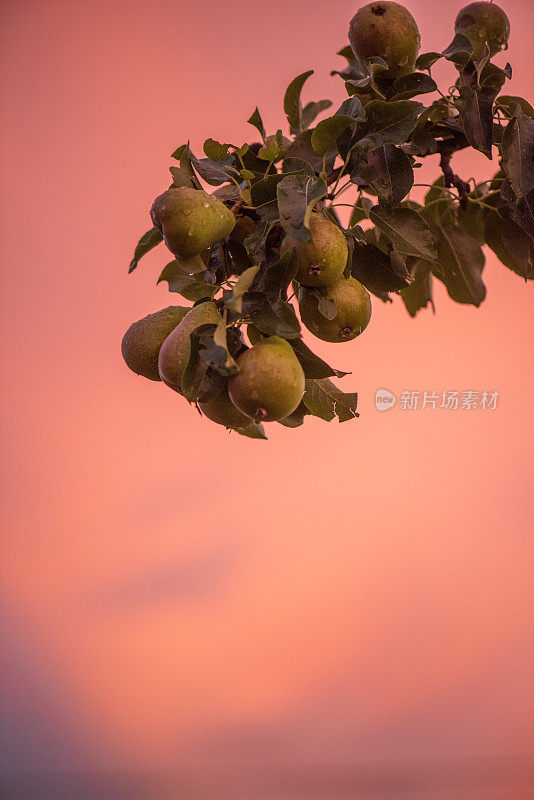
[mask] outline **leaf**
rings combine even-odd
[[[287,289],[295,277],[298,267],[298,257],[294,247],[290,247],[284,251],[278,260],[274,263],[269,264],[264,273],[262,281],[262,286],[267,295],[274,299],[282,297],[285,299],[287,295]]]
[[[267,335],[277,335],[287,339],[292,339],[300,336],[300,325],[293,306],[280,298],[276,299],[270,299],[263,295],[262,300],[262,305],[250,314],[251,321],[261,332]]]
[[[351,275],[361,283],[371,292],[385,302],[389,299],[388,292],[398,292],[409,284],[410,275],[404,262],[392,261],[391,256],[385,253],[372,243],[355,246],[352,256],[351,265]]]
[[[437,61],[442,57],[442,54],[434,51],[420,54],[416,61],[415,65],[417,70],[427,70]]]
[[[356,122],[362,122],[366,120],[366,114],[360,99],[355,97],[350,97],[344,101],[336,112],[335,116],[349,116]]]
[[[254,228],[251,234],[245,238],[244,244],[250,259],[254,265],[265,261],[266,255],[265,251],[266,239],[270,230],[278,220],[278,207],[276,202],[271,202],[256,211],[260,216],[259,220],[255,222]]]
[[[529,194],[534,188],[534,119],[524,114],[521,109],[516,108],[515,116],[511,119],[506,128],[503,137],[501,149],[502,155],[502,167],[517,197],[523,197]]]
[[[306,380],[306,387],[303,399],[303,403],[311,414],[327,421],[331,421],[336,415],[341,423],[353,419],[359,415],[356,411],[358,399],[357,393],[344,393],[327,378],[315,380]]]
[[[436,256],[436,242],[426,221],[417,211],[405,207],[389,210],[379,205],[375,205],[370,211],[370,219],[382,233],[390,239],[399,254],[409,256],[413,256],[433,260]]]
[[[349,226],[352,227],[361,221],[369,218],[369,212],[373,204],[370,198],[364,197],[362,196],[354,206],[350,216]]]
[[[251,421],[250,425],[239,428],[234,429],[237,433],[243,436],[250,438],[267,440],[268,438],[265,433],[264,426],[260,423],[256,423]]]
[[[418,312],[429,304],[435,313],[432,290],[432,283],[433,279],[429,263],[423,260],[417,259],[409,259],[409,265],[412,278],[412,282],[406,287],[401,290],[400,294],[407,310],[411,317],[415,317]]]
[[[180,169],[188,175],[192,184],[196,188],[201,189],[202,187],[192,166],[192,154],[188,143],[177,150],[173,155],[178,154]]]
[[[217,162],[222,160],[228,157],[228,152],[231,145],[227,144],[223,144],[209,137],[204,143],[203,148],[204,152],[208,159]]]
[[[291,131],[298,131],[302,130],[301,118],[302,112],[300,97],[303,86],[307,79],[313,74],[314,70],[309,70],[296,77],[289,85],[285,93],[284,100],[284,110],[286,114]]]
[[[502,264],[527,280],[534,280],[534,242],[522,228],[517,225],[511,217],[509,209],[506,205],[500,205],[493,211],[487,212],[485,218],[485,239],[488,246],[496,255]]]
[[[448,60],[453,61],[459,55],[465,57],[460,61],[468,61],[473,51],[473,46],[468,37],[461,33],[456,33],[452,41],[446,49],[440,54]]]
[[[455,204],[449,192],[445,190],[445,180],[442,174],[432,185],[432,186],[425,196],[425,216],[439,224],[455,224]]]
[[[459,96],[455,99],[454,104],[460,114],[463,130],[467,139],[473,148],[483,153],[487,158],[491,159],[492,153],[491,149],[493,138],[493,103],[501,88],[504,78],[497,82],[479,83],[479,77],[476,66],[473,62],[469,62],[461,74],[459,80]],[[480,78],[484,77],[482,72]]]
[[[207,297],[212,298],[219,288],[217,285],[208,285],[200,273],[189,273],[187,264],[181,263],[176,260],[166,265],[159,277],[157,283],[164,281],[168,282],[169,291],[178,293],[187,299],[194,302]]]
[[[309,231],[305,224],[306,213],[310,204],[325,196],[328,190],[325,182],[318,178],[298,174],[294,175],[286,175],[277,187],[278,206],[280,214],[280,225],[295,238],[301,240],[310,240],[311,236]]]
[[[379,202],[386,205],[397,204],[406,196],[411,189],[414,181],[414,176],[411,159],[401,149],[391,144],[388,144],[363,153],[359,160],[358,166],[352,169],[350,175],[351,181],[360,185],[370,185],[378,196]]]
[[[437,264],[432,265],[433,274],[444,284],[451,298],[457,302],[479,306],[485,298],[486,290],[481,277],[485,261],[483,252],[479,244],[463,230],[458,226],[450,225],[440,226],[436,225],[431,227],[437,241]]]
[[[311,144],[312,130],[306,130],[296,136],[293,142],[286,153],[286,160],[289,158],[299,158],[309,163],[318,174],[323,169],[322,162],[322,158],[315,153]],[[326,173],[332,170],[337,153],[333,148],[326,153],[325,162]]]
[[[304,421],[304,417],[310,413],[303,402],[301,402],[295,411],[294,411],[284,419],[278,420],[278,422],[286,427],[290,428],[294,428],[298,427],[302,425]]]
[[[345,115],[334,115],[318,123],[312,134],[311,141],[312,146],[316,154],[322,157],[334,144],[339,135],[349,126],[352,126],[356,123],[352,117]]]
[[[255,127],[259,132],[264,142],[265,140],[265,130],[261,115],[257,107],[256,107],[253,113],[247,122]]]
[[[411,98],[418,95],[433,92],[437,90],[437,84],[430,76],[423,72],[414,72],[397,78],[394,82],[392,88],[393,94],[389,101],[397,101]]]
[[[368,118],[363,127],[363,137],[354,145],[359,149],[371,149],[386,144],[403,144],[414,129],[419,115],[424,108],[423,104],[415,101],[407,100],[402,100],[391,102],[387,102],[379,100],[374,100],[366,104],[365,109]]]
[[[312,352],[303,341],[302,339],[299,338],[289,341],[303,369],[306,378],[311,379],[318,379],[330,377],[336,377],[340,378],[350,373],[337,370],[334,369]]]
[[[200,352],[202,348],[202,340],[204,336],[213,337],[213,332],[217,326],[214,324],[204,324],[193,330],[190,335],[190,342],[189,359],[183,370],[180,381],[180,385],[181,393],[191,402],[196,400],[201,382],[205,374],[205,370],[201,368]]]
[[[173,186],[178,187],[186,186],[187,187],[192,187],[193,183],[191,179],[190,174],[180,166],[172,166],[169,168],[173,179]]]
[[[476,191],[469,194],[467,205],[464,209],[460,207],[457,208],[457,221],[460,227],[473,238],[474,238],[480,246],[484,245],[486,241],[485,234],[485,217],[487,213],[487,209],[479,203],[470,201],[470,198],[476,199],[485,196]]]
[[[135,249],[133,258],[129,266],[129,274],[137,268],[139,260],[157,245],[163,241],[162,233],[155,227],[145,233],[140,239]]]
[[[254,206],[259,206],[277,200],[277,186],[284,178],[286,174],[276,173],[278,174],[269,175],[253,183],[251,187],[251,198]]]
[[[316,173],[312,165],[307,161],[300,158],[290,157],[286,157],[282,163],[282,173],[287,174],[302,172],[313,177],[314,177]]]
[[[271,162],[275,160],[279,152],[279,144],[275,138],[271,138],[268,144],[263,145],[258,152],[258,157],[263,161],[267,162]]]
[[[229,376],[236,373],[239,369],[236,362],[230,353],[228,349],[226,327],[226,314],[218,324],[204,334],[200,340],[200,356],[203,362],[220,374],[224,376]]]
[[[239,175],[239,171],[235,168],[233,156],[226,159],[215,162],[208,158],[202,159],[198,159],[191,153],[191,162],[198,174],[209,184],[217,186],[231,179],[231,177],[235,179]]]
[[[231,310],[240,314],[242,310],[242,300],[243,296],[250,288],[260,268],[259,266],[252,266],[244,271],[240,276],[230,292],[225,293],[225,302],[227,307]]]
[[[516,106],[518,105],[523,113],[527,116],[534,118],[534,108],[526,100],[521,97],[516,96],[500,95],[495,102],[495,106],[504,110],[511,115],[514,115]]]
[[[332,106],[332,101],[327,99],[326,99],[315,102],[310,102],[303,108],[301,116],[301,124],[302,130],[306,130],[313,122],[318,115],[328,108]]]

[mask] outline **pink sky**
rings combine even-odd
[[[282,95],[291,78],[315,67],[303,98],[343,100],[343,83],[330,76],[357,4],[347,2],[265,3],[4,0],[2,15],[2,311],[4,479],[2,573],[5,744],[3,769],[130,768],[160,769],[222,765],[233,778],[257,764],[401,765],[445,760],[458,779],[455,798],[526,799],[524,771],[534,750],[532,477],[534,380],[532,371],[533,289],[487,254],[487,299],[479,310],[454,304],[438,286],[436,311],[410,319],[400,302],[373,305],[373,320],[363,337],[343,347],[306,339],[334,367],[352,371],[343,388],[360,393],[360,420],[341,425],[310,419],[297,431],[270,424],[268,442],[248,441],[207,422],[168,388],[135,377],[121,361],[120,340],[130,322],[180,299],[155,284],[166,257],[158,247],[129,278],[127,266],[154,197],[169,184],[170,152],[189,138],[196,153],[208,136],[225,141],[254,140],[246,121],[257,103],[270,133],[283,124]],[[375,411],[374,392],[383,386],[398,394],[404,390],[499,390],[497,411]],[[532,96],[532,36],[534,9],[528,0],[507,0],[514,76],[507,92]],[[427,50],[441,50],[450,40],[459,2],[409,1]],[[462,759],[511,759],[519,766],[481,789],[463,770]],[[464,155],[454,162],[465,176],[487,177],[498,165]],[[440,780],[421,796],[451,799]],[[446,64],[440,74],[452,84],[454,74]]]

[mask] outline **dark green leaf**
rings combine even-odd
[[[437,85],[433,79],[425,73],[421,72],[414,72],[400,77],[395,80],[392,87],[393,95],[390,99],[390,102],[400,100],[409,99],[418,95],[436,91]]]
[[[293,339],[290,343],[303,369],[306,378],[311,379],[317,379],[331,377],[336,377],[340,378],[350,373],[337,370],[334,369],[312,352],[303,341],[301,338]]]
[[[309,70],[296,77],[289,85],[285,93],[284,100],[284,110],[287,116],[288,122],[292,131],[298,131],[302,129],[301,117],[302,113],[302,107],[300,97],[303,86],[307,79],[313,74],[314,70]]]
[[[389,299],[388,293],[399,291],[408,285],[410,275],[403,261],[393,259],[372,243],[355,246],[352,256],[351,267],[351,274],[371,292],[385,302]]]
[[[332,105],[332,101],[327,99],[309,103],[303,108],[301,116],[301,126],[304,131],[313,123],[317,116]]]
[[[173,186],[178,187],[186,186],[187,187],[192,187],[193,185],[190,174],[180,166],[172,166],[169,168],[173,179]]]
[[[268,437],[266,436],[264,426],[260,423],[256,423],[251,421],[250,425],[235,429],[236,432],[241,435],[250,438],[267,440]]]
[[[213,297],[219,288],[217,285],[208,285],[200,273],[189,273],[187,264],[175,260],[166,265],[158,279],[157,283],[164,281],[168,282],[169,291],[178,293],[190,301],[196,301],[208,297]]]
[[[274,263],[269,264],[264,273],[261,284],[265,292],[271,299],[286,298],[288,288],[295,276],[298,268],[298,259],[297,254],[294,248],[290,247],[284,251],[278,260]]]
[[[435,222],[442,225],[451,225],[455,224],[455,209],[456,205],[452,199],[450,192],[445,186],[444,176],[442,174],[434,183],[429,191],[425,194],[425,216]]]
[[[416,259],[409,259],[408,264],[412,278],[412,282],[400,292],[403,301],[410,316],[414,317],[418,311],[424,308],[429,304],[435,313],[432,291],[432,275],[430,269],[430,265],[427,261]]]
[[[200,349],[199,353],[202,360],[208,367],[210,367],[223,376],[229,376],[238,372],[238,366],[228,349],[226,329],[226,318],[222,318],[217,326],[211,326],[200,339]]]
[[[299,158],[311,164],[314,169],[318,174],[322,169],[322,158],[315,153],[311,144],[312,131],[306,130],[296,137],[286,153],[286,160],[289,158]],[[326,155],[326,173],[332,170],[337,153],[333,148]]]
[[[527,196],[534,188],[534,120],[525,114],[517,107],[515,115],[509,122],[504,133],[502,143],[502,167],[517,197]]]
[[[366,120],[366,113],[359,98],[354,97],[350,97],[342,103],[338,110],[336,111],[335,116],[347,116],[351,118],[356,122],[362,122]]]
[[[462,56],[458,63],[463,63],[468,61],[473,51],[473,46],[468,37],[461,33],[456,33],[451,43],[446,49],[442,51],[442,55],[448,60],[455,61],[457,64],[457,56]]]
[[[525,279],[534,279],[534,242],[522,228],[517,225],[511,217],[509,208],[502,203],[493,211],[487,211],[485,218],[485,237],[486,243],[504,265]]]
[[[402,255],[411,256],[433,260],[436,256],[436,243],[427,223],[417,211],[409,208],[400,208],[389,210],[377,204],[370,210],[370,219],[383,234],[390,239],[398,253]]]
[[[136,268],[140,259],[157,245],[163,241],[163,237],[159,229],[154,227],[148,231],[142,236],[137,245],[134,252],[134,256],[129,266],[129,273],[133,272]]]
[[[255,127],[259,132],[263,140],[265,141],[265,130],[261,115],[257,107],[247,122]]]
[[[358,397],[357,393],[344,393],[327,378],[315,380],[306,380],[306,387],[303,399],[303,403],[311,414],[327,421],[331,421],[336,415],[340,422],[347,421],[360,415],[356,412]]]
[[[491,150],[493,138],[493,103],[505,78],[496,85],[491,82],[487,84],[479,84],[476,66],[473,62],[469,62],[461,74],[459,80],[459,96],[455,99],[454,103],[460,115],[464,133],[472,147],[478,150],[491,159],[492,154]]]
[[[242,300],[243,296],[250,288],[259,270],[259,266],[252,266],[244,271],[240,276],[230,292],[225,293],[225,301],[228,308],[237,313],[241,313],[242,309]]]
[[[432,270],[434,274],[446,287],[451,298],[457,302],[479,306],[486,296],[486,290],[481,278],[485,261],[485,257],[479,244],[460,227],[451,225],[441,226],[433,225],[432,229],[437,241],[437,264],[432,265]]]
[[[518,105],[523,113],[527,116],[534,118],[534,108],[526,100],[521,97],[515,96],[500,95],[495,102],[495,106],[504,109],[510,116],[514,115],[516,106]]]
[[[284,179],[285,174],[276,173],[278,174],[269,175],[253,183],[251,187],[251,195],[253,206],[258,206],[277,200],[277,185]]]
[[[277,335],[287,339],[292,339],[300,336],[300,326],[295,312],[293,306],[281,299],[270,299],[264,296],[262,305],[250,314],[251,321],[261,332],[267,335]]]
[[[369,218],[369,213],[373,203],[370,199],[362,196],[354,206],[350,216],[349,226],[352,227],[363,220]]]
[[[442,57],[442,54],[434,51],[420,54],[416,61],[415,65],[417,70],[427,70],[437,61]]]
[[[356,167],[352,169],[350,174],[351,180],[359,185],[370,185],[378,197],[380,203],[387,205],[399,203],[408,193],[411,189],[414,181],[412,163],[409,157],[399,148],[390,144],[361,153]]]
[[[424,108],[423,104],[415,101],[405,100],[386,102],[379,100],[374,100],[366,104],[365,109],[368,119],[361,129],[362,138],[355,144],[358,149],[371,149],[386,144],[403,144],[414,129],[417,123],[418,116]]]
[[[208,158],[202,159],[198,159],[191,153],[191,162],[198,174],[209,184],[217,186],[227,181],[231,178],[235,179],[240,176],[238,170],[235,168],[233,156],[226,159],[215,162]]]
[[[191,402],[196,400],[198,395],[200,386],[205,374],[205,367],[203,370],[200,355],[203,346],[203,342],[213,338],[213,333],[217,326],[214,324],[206,324],[200,326],[192,331],[190,335],[190,349],[188,362],[185,366],[181,377],[180,384],[181,393]]]
[[[293,411],[290,415],[283,419],[279,420],[279,423],[289,428],[295,428],[303,425],[304,417],[310,413],[303,402],[301,402],[295,411]]]
[[[283,228],[295,238],[305,240],[310,240],[310,233],[305,224],[306,213],[310,205],[327,194],[327,186],[321,179],[299,174],[295,175],[286,175],[278,185],[277,190],[278,206],[280,214],[280,222]]]
[[[315,176],[315,171],[312,165],[307,161],[300,158],[290,157],[286,157],[282,163],[282,173],[287,174],[301,172],[311,176]]]

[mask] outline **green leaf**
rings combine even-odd
[[[439,226],[433,224],[432,229],[437,241],[437,264],[432,265],[433,274],[444,284],[451,298],[459,303],[468,304],[479,306],[485,298],[486,290],[481,278],[485,260],[481,246],[459,226],[451,225]]]
[[[285,174],[278,173],[276,174],[268,175],[259,180],[254,182],[251,187],[251,198],[254,206],[259,206],[277,200],[277,185],[284,179]]]
[[[226,314],[214,329],[206,332],[200,340],[201,345],[200,356],[204,363],[223,376],[229,376],[239,371],[237,364],[228,349],[226,329]]]
[[[355,122],[352,117],[344,115],[334,115],[320,122],[312,132],[311,143],[316,154],[322,157],[334,144],[339,135],[349,126],[354,126]]]
[[[231,310],[240,314],[242,310],[242,302],[243,296],[250,288],[260,268],[259,266],[252,266],[244,271],[239,277],[236,283],[228,294],[225,293],[225,302],[227,307]]]
[[[411,159],[402,150],[394,145],[388,144],[361,154],[357,166],[350,170],[350,180],[359,185],[370,185],[378,197],[380,203],[387,205],[399,203],[408,193],[411,189],[414,181],[414,176]]]
[[[409,267],[412,278],[412,282],[400,292],[403,301],[407,310],[411,317],[415,317],[418,312],[429,304],[435,313],[435,308],[433,300],[432,287],[432,276],[430,268],[430,264],[426,261],[418,259],[409,259]]]
[[[201,364],[200,353],[203,346],[203,339],[206,337],[213,339],[213,332],[217,326],[214,324],[206,324],[200,326],[192,331],[190,335],[190,343],[189,358],[181,376],[180,383],[181,393],[191,402],[195,401],[198,395],[200,385],[205,374],[205,368],[203,369]]]
[[[434,260],[436,256],[436,242],[426,221],[417,211],[405,207],[389,210],[379,205],[374,205],[370,212],[370,219],[382,233],[390,239],[399,254]]]
[[[265,130],[261,115],[257,107],[256,106],[255,110],[251,116],[247,121],[247,122],[255,127],[259,132],[264,142],[265,140]]]
[[[187,143],[178,147],[171,155],[171,157],[179,161],[180,161],[181,158],[183,154],[187,149],[188,148],[188,144]]]
[[[204,143],[203,150],[208,159],[217,162],[222,160],[228,157],[228,152],[231,145],[227,144],[223,144],[209,137]]]
[[[180,168],[184,173],[188,175],[193,186],[198,189],[202,188],[195,172],[192,166],[192,155],[188,142],[188,144],[179,148],[175,153],[179,153],[179,158]]]
[[[301,116],[301,126],[303,130],[306,130],[321,112],[332,106],[332,101],[327,99],[323,100],[309,103],[303,108]]]
[[[337,416],[340,423],[360,416],[356,411],[358,399],[357,393],[344,393],[327,378],[315,380],[306,380],[306,387],[303,399],[303,403],[311,414],[329,422]]]
[[[299,338],[289,341],[303,369],[306,378],[311,379],[318,379],[330,377],[336,377],[340,378],[350,373],[337,370],[332,368],[309,349],[302,339]]]
[[[169,291],[178,293],[187,299],[194,302],[207,297],[212,298],[218,290],[220,286],[212,285],[208,285],[200,272],[191,273],[189,270],[190,266],[190,262],[179,262],[175,260],[166,265],[159,277],[157,283],[164,281],[168,282]],[[205,269],[205,265],[201,262],[201,269]]]
[[[246,180],[253,180],[255,177],[255,173],[250,170],[246,169],[241,169],[239,172],[240,176]]]
[[[316,203],[318,199],[325,196],[328,190],[325,182],[318,178],[298,174],[294,175],[286,175],[277,187],[277,196],[280,215],[280,223],[286,232],[290,233],[294,238],[302,240],[310,240],[311,236],[308,229],[305,225],[306,216],[309,206]]]
[[[473,46],[468,37],[461,33],[456,33],[452,41],[446,49],[442,51],[441,55],[447,59],[456,63],[464,63],[468,61],[473,51]],[[462,57],[458,60],[458,56]]]
[[[363,220],[368,219],[370,210],[373,204],[373,202],[368,198],[362,196],[354,206],[350,216],[349,226],[353,227]]]
[[[482,246],[486,243],[485,232],[485,217],[487,213],[487,209],[480,204],[471,200],[485,197],[476,190],[468,195],[468,201],[465,208],[458,207],[456,212],[458,225]]]
[[[300,158],[290,157],[286,157],[282,163],[282,171],[284,174],[299,173],[304,173],[313,177],[315,177],[316,173],[312,165],[307,161]]]
[[[393,95],[388,102],[409,99],[418,95],[433,92],[437,90],[437,84],[430,76],[423,72],[414,72],[400,77],[395,80],[392,87]]]
[[[479,75],[476,64],[470,61],[462,71],[458,81],[460,95],[454,100],[454,104],[460,114],[463,130],[467,139],[473,148],[483,153],[487,158],[491,159],[492,155],[491,151],[493,138],[493,103],[499,92],[505,79],[503,71],[496,68],[492,70],[493,65],[488,65],[489,71],[485,68]]]
[[[303,86],[307,79],[313,74],[314,70],[309,70],[296,77],[289,85],[285,93],[284,100],[284,110],[286,114],[291,131],[298,131],[302,130],[301,116],[302,114],[302,107],[300,97]]]
[[[455,224],[455,209],[456,205],[452,199],[449,191],[446,191],[444,176],[442,175],[432,184],[432,188],[425,194],[425,216],[430,219],[441,225],[451,224]]]
[[[159,229],[154,227],[145,233],[140,239],[135,249],[133,258],[129,266],[129,274],[137,268],[139,260],[157,245],[163,241],[163,237]]]
[[[235,168],[233,156],[226,159],[215,162],[208,158],[202,159],[198,159],[191,152],[190,159],[192,164],[199,175],[209,184],[217,186],[233,178],[239,177],[239,171]]]
[[[424,109],[423,104],[416,101],[404,100],[389,102],[378,100],[373,100],[364,107],[368,120],[363,126],[362,131],[363,137],[354,145],[359,149],[370,149],[387,144],[404,144],[415,127],[419,115]]]
[[[269,336],[273,335],[277,335],[287,339],[292,339],[300,336],[300,325],[293,306],[280,298],[276,299],[270,299],[264,295],[262,305],[250,314],[251,321],[261,332]]]
[[[258,152],[258,156],[262,161],[271,162],[275,160],[279,152],[279,145],[275,138],[271,138],[269,143],[264,145]]]

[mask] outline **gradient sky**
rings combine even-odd
[[[357,4],[349,2],[201,2],[117,0],[4,0],[1,17],[3,311],[0,319],[4,375],[2,422],[4,449],[2,566],[3,770],[119,769],[225,768],[234,777],[258,764],[272,775],[280,764],[407,765],[444,759],[457,779],[457,798],[480,788],[460,765],[466,760],[516,759],[512,777],[495,776],[495,800],[527,798],[523,773],[534,750],[534,617],[532,473],[534,380],[532,371],[533,289],[487,254],[487,300],[478,310],[453,304],[441,286],[436,289],[436,316],[427,310],[412,321],[398,300],[386,306],[375,299],[372,323],[362,337],[344,347],[306,340],[336,367],[353,372],[342,383],[360,394],[360,419],[342,425],[310,419],[296,431],[271,424],[269,442],[246,440],[206,421],[168,388],[136,377],[121,362],[120,341],[130,322],[180,299],[154,283],[167,259],[159,247],[129,277],[126,270],[137,238],[148,228],[150,203],[169,183],[170,152],[189,138],[196,153],[208,136],[227,142],[255,139],[246,121],[257,103],[270,133],[283,124],[282,94],[293,76],[315,67],[303,98],[343,100],[343,83],[328,72],[344,63],[337,55]],[[499,390],[497,411],[375,411],[374,392],[382,386],[391,390]],[[506,0],[512,27],[509,56],[515,71],[507,93],[532,95],[532,36],[534,9],[529,0]],[[409,0],[427,50],[440,50],[451,40],[453,20],[462,3]],[[464,153],[453,162],[464,177],[486,177],[498,166]],[[438,779],[423,797],[450,798]],[[450,65],[443,65],[442,80],[454,81]],[[493,799],[491,779],[479,798]]]

